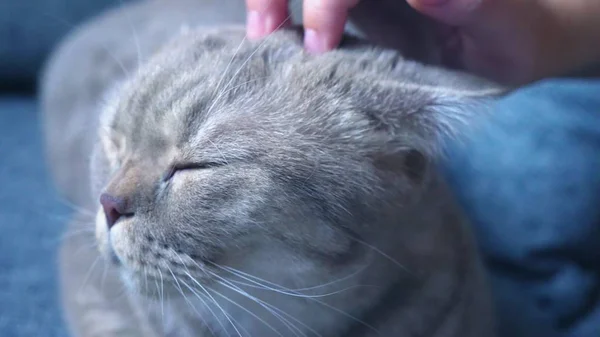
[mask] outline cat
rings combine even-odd
[[[67,321],[74,336],[333,336],[356,337],[387,336],[464,337],[494,336],[494,315],[485,276],[469,226],[434,164],[443,152],[443,138],[460,135],[461,128],[474,122],[500,89],[481,79],[406,59],[401,53],[347,35],[340,49],[316,57],[302,49],[302,30],[287,27],[258,42],[245,40],[243,1],[157,0],[131,4],[108,12],[80,27],[61,44],[47,64],[40,87],[49,161],[58,187],[80,211],[73,221],[60,252],[61,288]]]

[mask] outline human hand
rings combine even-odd
[[[521,84],[548,76],[559,75],[600,59],[600,1],[593,0],[385,0],[390,1],[406,1],[416,10],[440,23],[441,44],[445,65],[469,71],[504,83]],[[305,31],[305,45],[308,50],[315,53],[325,52],[334,48],[339,44],[350,9],[357,5],[360,0],[303,0],[303,11]],[[248,38],[260,38],[274,31],[287,17],[287,0],[245,0],[249,11],[248,22]]]
[[[357,4],[360,0],[303,0],[303,16],[305,32],[305,45],[308,51],[318,53],[325,52],[337,47],[342,37],[349,10]],[[288,16],[288,0],[246,0],[248,11],[248,19],[247,32],[249,38],[260,38],[269,34],[282,25]]]

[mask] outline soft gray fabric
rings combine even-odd
[[[62,229],[68,218],[67,209],[58,202],[43,163],[36,104],[33,98],[0,96],[0,293],[0,337],[44,337],[67,336],[61,316],[57,290],[56,253],[59,243]]]
[[[0,0],[0,86],[6,88],[12,85],[32,85],[40,68],[52,47],[73,27],[87,18],[108,7],[132,0]]]

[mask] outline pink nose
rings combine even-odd
[[[102,205],[106,218],[108,229],[110,230],[114,225],[121,217],[125,215],[130,215],[126,211],[127,203],[125,199],[121,197],[117,197],[104,193],[100,197],[100,204]]]

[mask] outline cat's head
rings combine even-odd
[[[117,261],[133,282],[140,285],[149,277],[193,277],[206,283],[215,279],[225,266],[277,274],[282,280],[309,280],[313,275],[333,275],[366,259],[371,251],[358,244],[385,235],[387,226],[415,226],[402,215],[434,174],[429,168],[439,149],[439,138],[454,131],[468,115],[465,107],[486,94],[473,91],[477,79],[429,68],[404,60],[399,54],[350,41],[343,49],[315,57],[303,51],[300,34],[294,30],[281,31],[260,42],[245,41],[243,28],[207,32],[190,32],[172,42],[117,91],[103,112],[100,135],[92,160],[92,174],[98,206],[96,229],[100,251]]]

